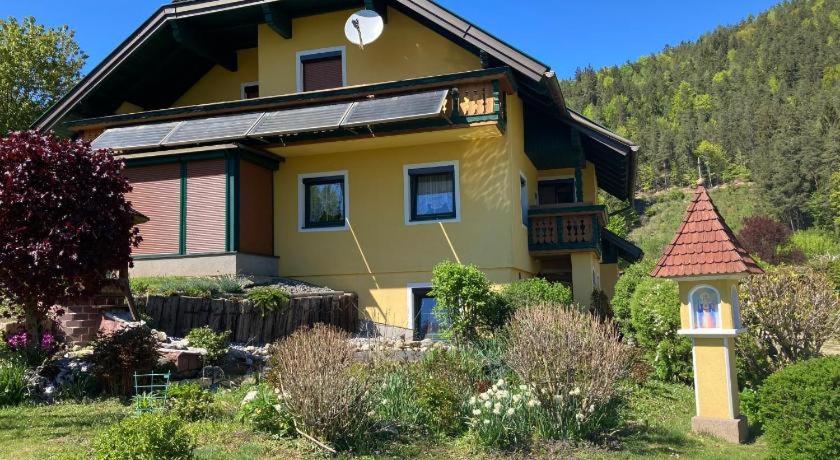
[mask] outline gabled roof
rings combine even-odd
[[[213,65],[205,59],[180,52],[167,40],[171,40],[171,29],[176,22],[193,21],[219,26],[218,20],[211,21],[212,14],[222,12],[238,15],[236,21],[263,21],[262,16],[267,5],[280,5],[293,15],[311,14],[319,9],[334,9],[360,7],[365,3],[360,0],[292,0],[278,1],[256,0],[190,0],[162,6],[118,47],[31,126],[39,131],[52,129],[109,77],[120,76],[121,65],[129,62],[141,68],[146,78],[153,78],[165,68],[173,66],[184,66],[178,71],[190,73],[196,80]],[[477,52],[484,52],[498,62],[510,67],[530,83],[531,90],[546,94],[559,109],[566,111],[558,81],[548,66],[507,44],[457,15],[429,0],[387,0],[387,4],[422,22],[446,36]],[[145,44],[161,55],[149,62],[137,63],[135,54]],[[225,41],[237,40],[243,44],[255,40],[238,31],[226,36]],[[129,89],[118,85],[110,90],[128,91]],[[226,28],[232,30],[233,25],[227,23]],[[161,66],[157,69],[151,69],[147,66]]]
[[[637,262],[643,258],[644,254],[643,250],[631,242],[614,233],[606,228],[602,228],[601,231],[602,244],[605,248],[605,253],[608,249],[615,251],[615,256],[619,257],[629,262],[633,263]],[[608,261],[606,256],[604,263],[615,263],[614,259]]]
[[[688,207],[682,223],[676,235],[669,245],[664,249],[663,254],[651,274],[653,277],[672,278],[715,275],[752,274],[761,274],[763,271],[740,244],[716,208],[701,180]]]

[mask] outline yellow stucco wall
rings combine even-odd
[[[613,298],[615,286],[619,276],[619,271],[618,264],[600,264],[601,283],[602,289],[609,299]]]
[[[573,298],[576,303],[587,306],[591,305],[591,298],[593,290],[601,288],[601,276],[599,260],[594,252],[575,252],[571,254],[572,272],[572,288]]]
[[[293,19],[293,39],[284,39],[265,24],[259,26],[259,78],[261,86],[261,95],[265,96],[297,92],[297,52],[344,46],[346,54],[346,79],[348,85],[357,85],[481,69],[480,58],[392,8],[388,10],[388,22],[381,37],[375,42],[362,49],[349,43],[344,35],[344,24],[354,9]]]
[[[241,84],[257,81],[259,77],[258,68],[258,49],[238,50],[238,68],[236,72],[232,72],[217,65],[212,68],[194,85],[179,98],[173,105],[175,107],[195,105],[215,102],[230,101],[241,99]]]
[[[695,384],[696,388],[698,416],[729,419],[738,417],[738,396],[735,375],[734,347],[728,346],[732,338],[694,338]],[[727,379],[727,375],[731,376],[731,379]]]

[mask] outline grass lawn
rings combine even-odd
[[[570,448],[560,445],[541,445],[529,454],[513,454],[493,452],[475,446],[465,439],[416,439],[386,445],[374,456],[381,458],[452,458],[456,459],[563,458],[659,458],[674,457],[706,459],[749,459],[767,457],[767,449],[761,439],[746,445],[732,445],[709,437],[690,434],[690,419],[694,412],[693,390],[683,385],[649,384],[635,392],[630,404],[626,426],[615,436],[620,440],[615,448],[591,447]],[[132,408],[112,399],[83,404],[66,403],[49,406],[28,405],[0,409],[0,455],[3,459],[90,458],[90,441],[97,431],[132,413]],[[220,459],[317,458],[319,453],[303,441],[289,441],[254,432],[225,415],[218,420],[190,423],[189,428],[198,439],[197,459]],[[241,396],[235,392],[228,397],[219,398],[228,416]]]

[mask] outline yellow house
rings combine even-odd
[[[163,6],[36,123],[37,130],[53,129],[91,141],[95,148],[110,148],[125,159],[133,206],[152,219],[140,227],[144,241],[136,253],[134,275],[212,275],[230,273],[288,277],[357,293],[366,320],[388,334],[415,333],[426,326],[431,268],[443,259],[478,265],[496,285],[536,276],[571,284],[576,301],[587,304],[595,289],[611,295],[618,275],[617,258],[635,260],[641,256],[639,249],[605,229],[607,216],[597,197],[599,189],[624,200],[632,200],[637,146],[566,107],[557,78],[549,68],[433,2],[424,0],[192,0]],[[357,28],[358,35],[377,39],[358,47],[351,15],[361,10],[383,30]]]

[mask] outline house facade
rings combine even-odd
[[[427,296],[433,265],[445,259],[477,265],[498,286],[537,275],[571,284],[576,301],[587,305],[595,289],[611,295],[618,275],[618,258],[634,260],[642,256],[638,248],[606,230],[605,207],[598,202],[599,190],[625,200],[632,199],[637,146],[567,108],[556,77],[548,67],[428,0],[346,1],[191,0],[163,6],[34,125],[39,130],[51,129],[91,141],[95,148],[109,148],[126,160],[126,174],[134,188],[128,199],[151,220],[140,227],[144,241],[136,252],[133,276],[245,274],[288,277],[357,293],[365,317],[386,333],[424,333],[433,300]],[[349,16],[360,9],[375,10],[385,23],[380,38],[362,47],[350,43],[344,32]]]

